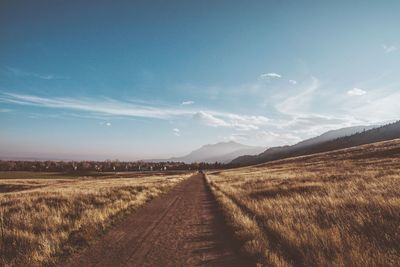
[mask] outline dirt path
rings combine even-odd
[[[81,253],[73,256],[64,266],[193,266],[251,266],[240,259],[229,234],[226,230],[220,212],[212,195],[206,186],[202,175],[195,175],[179,184],[169,192],[161,197],[154,200],[130,216],[119,225],[112,229],[102,238]]]

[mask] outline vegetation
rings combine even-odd
[[[60,174],[51,179],[50,173],[0,172],[0,266],[33,266],[54,265],[62,258],[79,248],[85,246],[99,234],[103,233],[106,229],[128,212],[133,211],[158,195],[168,190],[174,185],[186,178],[190,174],[142,176],[135,177],[133,173],[126,173],[122,175],[110,175],[83,177],[64,176]],[[15,179],[5,179],[11,177]]]
[[[46,172],[76,172],[74,173],[83,172],[115,172],[138,171],[158,171],[181,170],[213,169],[235,167],[231,164],[222,164],[217,162],[213,163],[196,163],[186,164],[182,162],[149,162],[137,161],[133,162],[109,161],[36,161],[0,160],[0,171],[23,171]]]
[[[273,147],[268,149],[261,154],[252,156],[248,155],[239,157],[235,159],[230,163],[233,165],[241,165],[241,166],[258,164],[281,159],[306,155],[353,147],[360,145],[368,144],[376,142],[391,140],[398,138],[400,138],[400,121],[397,122],[350,135],[322,142],[315,142],[318,137],[303,141],[291,146]]]
[[[398,266],[400,259],[400,139],[391,140],[352,148],[276,161],[250,167],[211,173],[206,176],[212,190],[223,209],[230,225],[243,246],[242,251],[253,258],[261,266]]]

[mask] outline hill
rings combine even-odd
[[[400,180],[398,174],[400,170],[400,139],[395,139],[327,152],[273,161],[258,165],[212,172],[207,173],[207,180],[239,244],[243,253],[252,258],[261,266],[397,266],[400,261],[399,241],[400,197]],[[389,137],[396,124],[370,132],[365,138],[375,136],[380,138]],[[353,137],[342,140],[354,141]]]
[[[390,124],[379,127],[373,126],[360,126],[340,129],[328,132],[320,136],[306,140],[294,145],[270,148],[258,155],[252,156],[242,156],[235,159],[231,162],[232,164],[243,165],[252,165],[285,158],[335,150],[370,143],[394,139],[400,137],[400,121],[395,123]]]

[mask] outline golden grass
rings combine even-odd
[[[353,148],[277,161],[255,166],[207,174],[207,179],[237,237],[243,244],[242,251],[253,257],[259,266],[400,266],[400,139]]]
[[[143,205],[150,200],[169,189],[177,183],[188,177],[188,174],[160,176],[136,177],[132,174],[126,174],[124,178],[115,178],[115,175],[98,178],[93,177],[65,178],[61,175],[57,175],[55,179],[50,179],[49,174],[11,173],[0,173],[0,234],[0,266],[33,266],[54,265],[72,252],[86,245],[97,236],[102,233],[125,214]],[[20,177],[24,174],[35,179],[4,179],[4,177]],[[47,179],[38,178],[43,177]]]

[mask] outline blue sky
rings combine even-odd
[[[329,130],[349,126],[382,123],[398,119],[400,95],[400,3],[396,1],[124,1],[66,1],[60,0],[38,1],[2,0],[0,6],[0,157],[32,157],[74,159],[133,159],[166,157],[184,154],[204,144],[230,140],[252,145],[270,146],[294,143]]]

